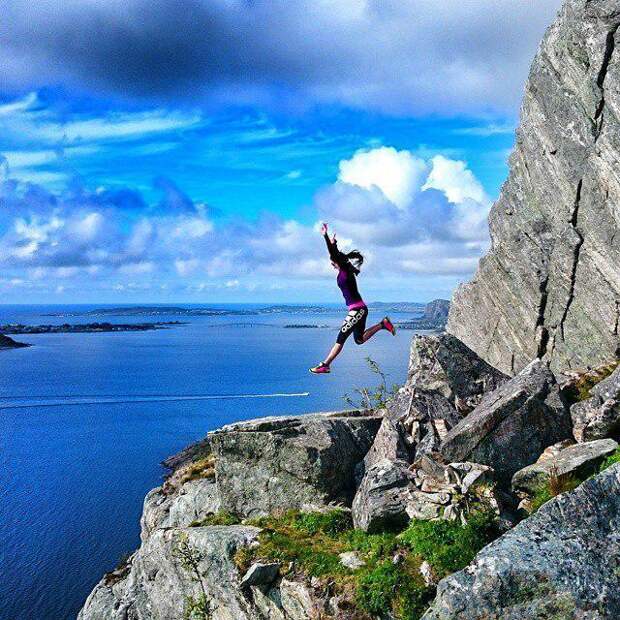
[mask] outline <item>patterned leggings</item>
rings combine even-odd
[[[368,307],[363,307],[349,311],[341,327],[336,340],[338,344],[344,344],[348,337],[353,333],[355,342],[360,345],[364,342],[363,337],[366,327],[366,321],[368,314]]]

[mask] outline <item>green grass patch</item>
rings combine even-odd
[[[207,516],[200,520],[196,520],[190,523],[190,527],[200,527],[221,525],[226,526],[240,524],[240,519],[233,515],[227,512],[218,512]]]
[[[183,484],[191,480],[206,478],[215,478],[215,459],[213,455],[208,456],[194,461],[181,470],[180,483]]]
[[[496,519],[489,511],[472,514],[466,524],[462,525],[454,521],[413,521],[399,538],[412,552],[428,561],[437,577],[442,578],[447,575],[462,569],[471,562],[480,549],[496,538],[499,534]]]
[[[617,448],[615,452],[610,455],[603,461],[599,467],[599,473],[620,462],[620,448]]]
[[[620,364],[620,359],[619,359],[583,373],[577,378],[569,383],[563,390],[565,395],[571,403],[581,402],[591,397],[591,392],[592,388],[612,374]]]
[[[246,522],[262,528],[257,548],[243,547],[235,554],[235,560],[241,572],[247,570],[254,561],[275,561],[280,563],[282,574],[290,577],[305,578],[315,577],[329,582],[334,590],[345,597],[352,610],[359,614],[358,618],[368,618],[390,611],[398,620],[419,620],[435,593],[435,589],[426,585],[419,569],[423,561],[429,562],[435,575],[442,577],[467,565],[481,548],[498,535],[495,519],[487,513],[473,514],[466,525],[444,521],[413,521],[404,532],[369,533],[353,529],[349,513],[340,509],[324,513],[308,513],[289,511],[281,515],[260,518]],[[355,551],[365,565],[355,571],[340,564],[340,553]]]

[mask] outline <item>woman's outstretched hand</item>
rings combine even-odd
[[[322,223],[321,230],[321,234],[323,235],[327,235],[328,233],[328,227],[327,223]]]

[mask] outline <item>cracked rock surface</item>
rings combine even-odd
[[[619,345],[618,330],[620,307],[620,247],[618,233],[620,218],[620,62],[620,6],[616,0],[567,0],[555,23],[549,28],[532,66],[525,93],[515,149],[510,160],[510,174],[489,217],[492,244],[473,279],[454,292],[447,329],[492,365],[506,373],[515,374],[537,355],[548,358],[554,371],[599,365],[614,358]]]
[[[467,568],[440,581],[436,599],[422,620],[487,620],[493,618],[505,620],[552,619],[612,620],[620,617],[620,589],[617,584],[620,560],[620,465],[616,465],[587,481],[573,492],[560,495],[546,504],[535,514],[483,549]]]
[[[266,418],[227,426],[209,435],[215,459],[216,480],[220,502],[220,509],[244,517],[264,515],[275,511],[297,508],[305,510],[320,509],[331,503],[351,504],[355,490],[355,470],[370,448],[381,423],[381,417],[354,411],[281,418]]]

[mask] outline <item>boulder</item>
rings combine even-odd
[[[479,403],[484,394],[497,388],[508,380],[507,376],[487,363],[456,337],[448,334],[439,335],[418,335],[412,341],[407,384],[416,391],[438,392],[457,408],[462,411],[469,411]]]
[[[383,459],[374,463],[367,471],[354,498],[352,506],[352,515],[354,527],[369,531],[377,531],[385,528],[405,526],[409,519],[406,510],[410,494],[410,490],[414,483],[414,477],[408,468],[408,463],[400,460],[394,461],[387,459]]]
[[[592,397],[584,401],[574,404],[570,409],[573,427],[573,435],[578,442],[590,441],[620,434],[620,365],[611,375],[593,387],[590,391]]]
[[[382,460],[410,462],[413,449],[411,437],[407,432],[405,426],[402,421],[388,417],[384,417],[370,449],[364,458],[360,474],[362,475],[376,463]]]
[[[220,503],[215,480],[210,478],[187,481],[179,488],[170,493],[164,492],[164,487],[158,487],[150,491],[145,498],[141,520],[141,537],[144,541],[156,528],[171,527],[188,527],[193,521],[198,521],[220,510]]]
[[[515,473],[512,480],[513,491],[532,495],[536,493],[537,489],[549,480],[550,475],[563,476],[573,476],[578,479],[585,477],[595,472],[597,467],[605,457],[613,453],[618,447],[617,442],[611,439],[604,439],[573,445],[560,449],[554,456],[544,455],[537,462],[522,469]]]
[[[398,452],[402,458],[411,462],[424,454],[428,454],[437,450],[448,431],[460,421],[461,417],[447,398],[438,392],[432,392],[421,390],[415,390],[409,385],[404,385],[388,405],[386,417],[390,420],[398,423],[397,427],[400,433],[400,446],[396,446],[397,435],[391,435],[392,445],[391,449],[392,453]],[[386,449],[382,447],[381,452],[386,453]],[[372,459],[373,450],[368,459]]]
[[[125,620],[129,618],[164,618],[168,620],[180,620],[184,618],[192,600],[197,601],[204,595],[213,620],[257,620],[256,610],[238,588],[239,576],[233,558],[237,549],[255,541],[260,529],[247,526],[208,527],[159,529],[153,532],[132,557],[129,568],[124,577],[115,582],[105,578],[95,587],[78,616],[78,620]],[[191,566],[186,557],[195,562],[195,571]]]
[[[382,418],[368,412],[350,411],[287,417],[266,418],[227,426],[209,435],[215,460],[216,481],[222,510],[244,517],[263,515],[279,510],[293,509],[314,510],[335,503],[351,504],[355,490],[355,470],[370,448],[381,423]]]
[[[375,463],[367,472],[353,500],[352,514],[354,526],[370,532],[392,527],[402,527],[412,519],[458,519],[465,523],[469,511],[474,508],[483,508],[491,509],[500,514],[500,504],[496,492],[493,470],[489,467],[473,463],[451,463],[447,465],[425,455],[410,466],[406,462],[385,460]]]
[[[620,465],[615,465],[571,492],[560,495],[546,504],[533,515],[483,549],[469,566],[439,582],[436,599],[421,620],[484,620],[495,618],[504,620],[551,619],[611,620],[620,617],[620,589],[617,584],[620,562]]]
[[[467,460],[492,466],[499,481],[507,486],[515,472],[534,462],[546,447],[570,436],[571,432],[569,412],[562,399],[554,376],[544,362],[536,359],[518,375],[494,391],[486,395],[476,409],[449,431],[441,446],[441,453],[449,461]]]
[[[240,585],[241,588],[248,588],[251,586],[268,586],[272,584],[278,576],[279,570],[279,564],[275,563],[264,563],[256,562],[250,566],[241,580]]]

